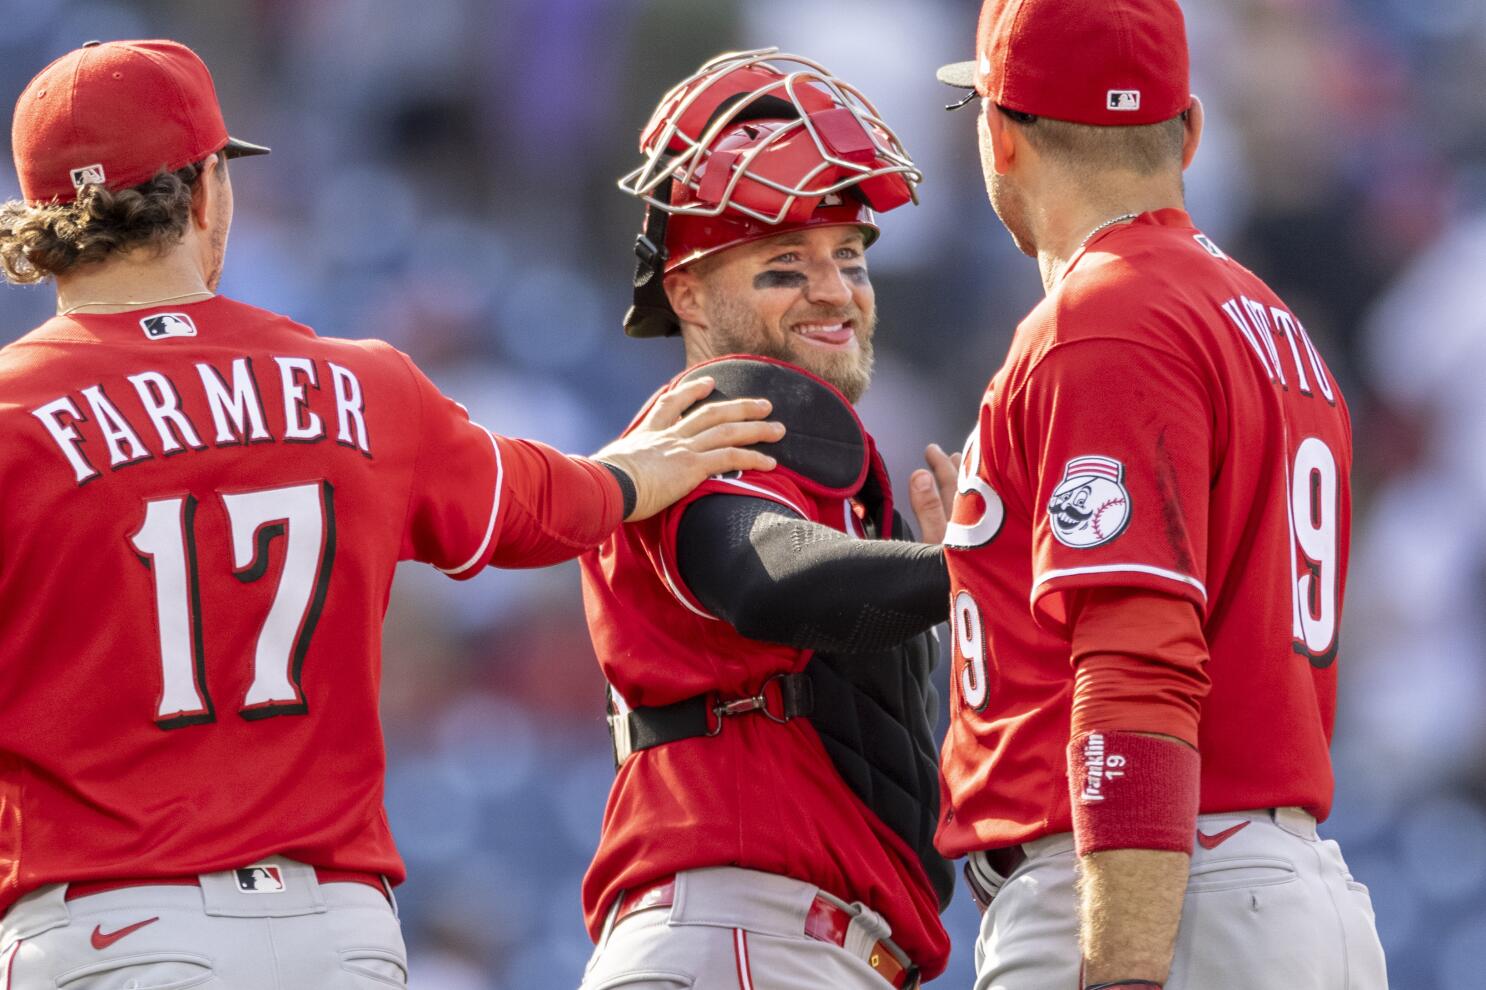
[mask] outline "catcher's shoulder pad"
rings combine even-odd
[[[708,375],[715,380],[715,389],[702,403],[739,398],[767,398],[772,404],[771,419],[785,424],[787,434],[778,442],[758,445],[758,449],[776,458],[780,469],[787,470],[808,487],[824,495],[846,497],[857,493],[868,474],[870,442],[852,404],[832,385],[798,367],[773,359],[754,356],[728,356],[698,365],[679,378],[681,382]]]

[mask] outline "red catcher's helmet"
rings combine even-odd
[[[850,224],[862,227],[870,245],[878,234],[872,211],[887,211],[917,199],[916,185],[923,178],[898,139],[863,94],[814,61],[769,49],[720,55],[666,94],[642,132],[639,146],[645,162],[621,179],[618,187],[647,203],[644,227],[636,246],[635,301],[624,322],[630,336],[659,336],[679,333],[679,323],[664,294],[662,277],[714,252],[797,228]]]

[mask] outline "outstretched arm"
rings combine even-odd
[[[770,409],[767,400],[739,399],[695,406],[714,386],[707,378],[685,382],[657,398],[639,424],[591,458],[569,456],[537,442],[496,436],[470,421],[464,409],[444,396],[408,361],[424,399],[420,449],[414,466],[403,555],[431,562],[452,576],[465,579],[487,565],[536,568],[571,559],[601,544],[622,521],[646,518],[675,502],[712,474],[734,470],[770,470],[776,461],[750,445],[777,441],[785,431],[779,424],[761,421]]]
[[[902,541],[860,540],[803,518],[778,503],[749,496],[709,495],[686,507],[677,535],[677,557],[682,579],[705,607],[749,638],[833,652],[857,652],[889,648],[947,619],[949,584],[941,547]]]
[[[1200,760],[1196,748],[1201,699],[1207,692],[1207,649],[1199,615],[1189,602],[1172,596],[1132,589],[1104,588],[1081,593],[1075,604],[1072,658],[1075,668],[1069,776],[1079,863],[1080,923],[1085,985],[1140,980],[1156,988],[1167,978],[1182,910],[1199,799]]]
[[[566,456],[533,441],[501,439],[501,451],[513,468],[508,468],[512,519],[497,545],[491,563],[509,567],[543,566],[569,559],[603,542],[620,522],[647,518],[683,497],[710,475],[735,470],[770,470],[776,461],[747,445],[778,440],[785,432],[780,424],[760,421],[770,408],[767,400],[741,399],[696,406],[712,389],[711,380],[703,378],[680,385],[661,396],[638,426],[590,458]]]

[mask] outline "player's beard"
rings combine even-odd
[[[223,224],[212,231],[210,244],[211,258],[211,263],[207,273],[206,283],[209,290],[216,292],[222,279],[225,260],[225,255],[228,236],[228,228]]]
[[[209,256],[205,279],[207,287],[211,292],[216,292],[222,279],[229,232],[233,215],[231,191],[227,178],[225,159],[218,157],[219,165],[222,170],[219,175],[218,195],[213,200],[213,213],[209,236]]]
[[[713,354],[751,354],[781,360],[805,369],[838,389],[853,405],[858,402],[869,386],[874,364],[873,339],[876,322],[875,311],[862,312],[855,304],[833,313],[805,314],[795,319],[794,323],[816,320],[848,320],[853,323],[857,348],[845,351],[829,351],[811,344],[785,327],[780,327],[780,336],[772,335],[755,309],[725,293],[714,293],[707,298],[708,342]]]

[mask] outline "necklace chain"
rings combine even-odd
[[[210,290],[205,289],[149,300],[130,300],[114,302],[104,301],[96,301],[79,303],[64,309],[59,309],[56,315],[63,316],[69,315],[80,309],[92,306],[121,306],[133,308],[138,308],[186,299],[196,296],[214,297],[215,293]]]
[[[1107,220],[1095,227],[1084,237],[1079,246],[1079,250],[1085,248],[1092,239],[1099,233],[1105,229],[1116,224],[1134,219],[1138,215],[1134,213],[1126,213]]]

